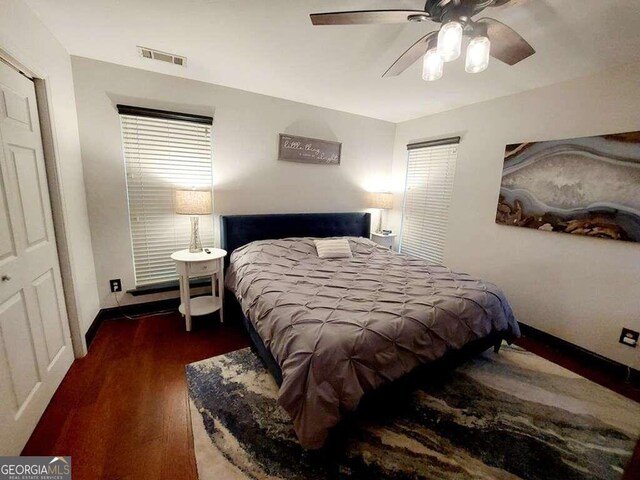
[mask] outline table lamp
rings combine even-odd
[[[369,199],[369,208],[372,208],[380,210],[378,222],[378,226],[377,233],[381,232],[382,228],[382,211],[393,208],[393,194],[386,192],[376,192],[370,194]]]
[[[212,213],[211,191],[187,190],[176,190],[175,195],[175,213],[183,215],[191,215],[191,236],[189,248],[189,252],[193,253],[202,252],[202,247],[199,234],[199,215],[208,215]]]

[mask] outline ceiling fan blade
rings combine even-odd
[[[366,24],[403,23],[408,21],[411,16],[414,20],[412,21],[422,21],[427,20],[429,16],[426,12],[419,10],[372,10],[368,11],[356,11],[334,12],[309,14],[313,25],[343,25]]]
[[[527,0],[494,0],[494,2],[489,6],[494,7],[499,7],[507,4],[516,5],[520,4],[525,2]]]
[[[531,45],[515,31],[506,25],[492,18],[483,18],[475,22],[485,26],[487,30],[487,35],[491,43],[491,56],[507,64],[512,66],[534,54],[536,52]]]
[[[383,75],[383,77],[397,76],[403,72],[418,60],[425,55],[428,50],[436,46],[438,32],[434,31],[429,33],[420,39],[415,43],[399,57]]]

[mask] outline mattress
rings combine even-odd
[[[226,287],[234,293],[243,311],[281,368],[282,380],[278,402],[291,416],[301,446],[310,449],[321,448],[330,430],[346,412],[355,410],[364,394],[401,377],[423,364],[433,361],[476,340],[497,334],[510,341],[520,335],[518,324],[504,295],[496,286],[463,273],[456,273],[443,266],[432,265],[423,260],[393,252],[365,238],[347,237],[352,251],[352,258],[319,259],[312,237],[256,241],[237,249],[232,253],[225,281]]]

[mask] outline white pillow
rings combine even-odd
[[[319,258],[348,258],[352,256],[348,240],[343,238],[344,239],[314,240]]]

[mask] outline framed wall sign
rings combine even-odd
[[[315,164],[339,165],[341,158],[341,143],[311,138],[280,134],[279,141],[278,160]]]

